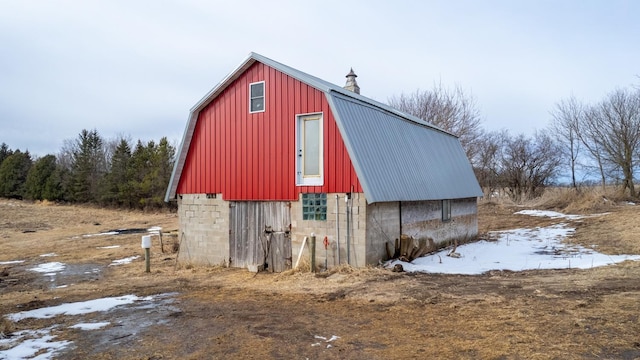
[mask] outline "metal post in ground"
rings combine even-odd
[[[311,236],[310,247],[311,253],[311,257],[310,262],[311,272],[315,272],[315,264],[316,258],[315,260],[316,254],[316,237],[315,233],[312,233]]]

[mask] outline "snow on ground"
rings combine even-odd
[[[575,220],[587,217],[583,215],[569,215],[553,211],[543,210],[523,210],[515,213],[516,214],[526,215],[540,217],[548,217],[553,219],[557,219],[564,218],[571,220]]]
[[[148,227],[147,231],[152,234],[160,234],[162,228],[158,226],[154,226],[149,228]]]
[[[81,236],[87,238],[87,237],[104,236],[113,235],[117,235],[120,233],[116,231],[111,231],[107,232],[92,234],[86,234]],[[78,237],[73,237],[76,238]]]
[[[115,260],[113,260],[111,264],[108,266],[115,266],[119,265],[128,264],[137,259],[141,257],[137,255],[135,256],[133,256],[121,259]]]
[[[110,245],[112,246],[107,246],[95,247],[98,249],[112,249],[122,247],[119,245]]]
[[[0,359],[14,360],[29,359],[33,359],[44,360],[53,359],[56,354],[71,344],[72,342],[64,340],[62,341],[52,341],[56,337],[50,333],[52,328],[35,330],[26,330],[13,333],[11,337],[4,339],[0,339],[0,348],[7,349],[0,351]]]
[[[64,270],[66,266],[64,263],[56,262],[50,262],[46,263],[40,264],[34,267],[29,269],[29,270],[37,272],[44,273],[44,275],[51,276],[55,276],[56,273]]]
[[[24,260],[13,260],[11,261],[4,261],[0,262],[0,265],[7,265],[14,264],[23,263],[26,261]]]
[[[4,315],[8,319],[15,322],[29,318],[46,319],[61,315],[69,316],[74,315],[81,315],[96,312],[106,312],[117,307],[135,303],[138,309],[155,309],[161,301],[171,302],[176,293],[168,293],[151,296],[141,297],[133,295],[128,295],[117,297],[109,297],[79,302],[65,304]],[[73,343],[69,341],[52,341],[57,337],[51,334],[52,330],[57,328],[61,325],[55,325],[48,328],[33,330],[24,330],[11,333],[11,336],[4,339],[0,338],[0,354],[0,360],[27,359],[53,359],[61,351],[69,347]],[[98,330],[112,323],[108,322],[80,323],[76,324],[70,327],[82,330]]]
[[[107,311],[115,307],[132,303],[143,300],[151,300],[153,297],[147,297],[141,298],[134,295],[126,295],[124,296],[103,298],[81,302],[67,303],[55,306],[24,311],[5,315],[6,318],[15,322],[28,318],[37,318],[42,319],[51,318],[60,315],[78,315],[101,311]]]
[[[555,225],[530,229],[518,229],[489,233],[496,236],[498,240],[492,241],[483,240],[476,242],[458,246],[456,250],[462,257],[456,258],[447,256],[451,249],[446,249],[430,255],[416,259],[411,263],[395,260],[386,265],[391,268],[396,264],[402,264],[404,270],[411,272],[421,272],[477,275],[493,270],[505,270],[518,271],[538,269],[554,269],[577,268],[583,269],[609,265],[628,260],[640,260],[640,255],[606,255],[589,248],[562,242],[576,230],[563,223]],[[581,219],[579,215],[567,215],[553,212],[530,210],[526,210],[518,213],[534,216],[545,216],[557,218]]]
[[[69,327],[71,328],[75,328],[83,330],[92,330],[99,329],[106,326],[110,324],[110,322],[96,322],[94,323],[79,323]]]
[[[326,343],[330,343],[331,342],[340,339],[340,337],[335,335],[332,335],[328,340],[326,337],[317,335],[314,335],[314,339],[317,340],[321,340]],[[320,343],[322,342],[316,342],[311,344],[312,347],[319,346],[323,345]],[[331,344],[327,344],[326,348],[331,348],[332,346]]]
[[[53,257],[58,255],[55,253],[48,253],[39,255],[41,257]]]

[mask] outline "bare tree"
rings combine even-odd
[[[624,89],[618,89],[609,94],[603,101],[592,107],[585,117],[582,125],[585,129],[587,142],[596,150],[605,164],[601,167],[602,176],[604,180],[604,167],[608,164],[612,165],[621,172],[623,191],[628,189],[630,197],[637,197],[633,181],[634,169],[637,164],[640,151],[640,90],[633,91]]]
[[[581,142],[587,150],[591,159],[595,162],[594,166],[598,174],[603,191],[606,185],[606,174],[604,160],[601,149],[600,141],[598,140],[599,132],[598,127],[599,127],[597,111],[596,107],[592,106],[585,109],[578,128],[579,130],[577,134]]]
[[[483,189],[486,196],[491,196],[499,189],[503,187],[502,180],[502,172],[501,161],[506,141],[509,137],[508,132],[504,130],[500,132],[489,132],[484,134],[479,141],[478,151],[474,160],[473,159],[475,173],[480,185]]]
[[[568,165],[571,173],[571,183],[573,188],[577,190],[576,170],[578,158],[580,154],[580,147],[581,143],[579,137],[579,127],[581,120],[584,116],[584,105],[572,96],[557,103],[551,112],[552,118],[551,131],[558,143],[563,156],[568,161]]]
[[[513,201],[520,201],[524,199],[540,196],[554,178],[561,162],[558,146],[550,135],[544,132],[537,132],[533,138],[528,138],[523,135],[506,139],[501,165],[506,189]]]
[[[414,93],[391,97],[388,101],[390,106],[409,114],[417,117],[458,136],[467,155],[470,160],[475,159],[483,132],[481,125],[480,114],[473,96],[466,93],[459,85],[452,89],[445,88],[442,83],[436,83],[431,90],[416,90]]]

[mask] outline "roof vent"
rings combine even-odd
[[[349,73],[346,76],[347,79],[345,84],[344,89],[360,94],[360,88],[357,83],[356,79],[357,75],[354,72],[352,68],[351,68]]]

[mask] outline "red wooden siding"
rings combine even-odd
[[[300,192],[360,192],[362,189],[326,99],[322,92],[261,63],[255,63],[200,112],[178,187],[176,193],[222,193],[225,200],[297,200]],[[296,186],[296,171],[295,142],[296,114],[323,112],[324,124],[324,186]],[[249,114],[249,83],[265,81],[265,112]]]

